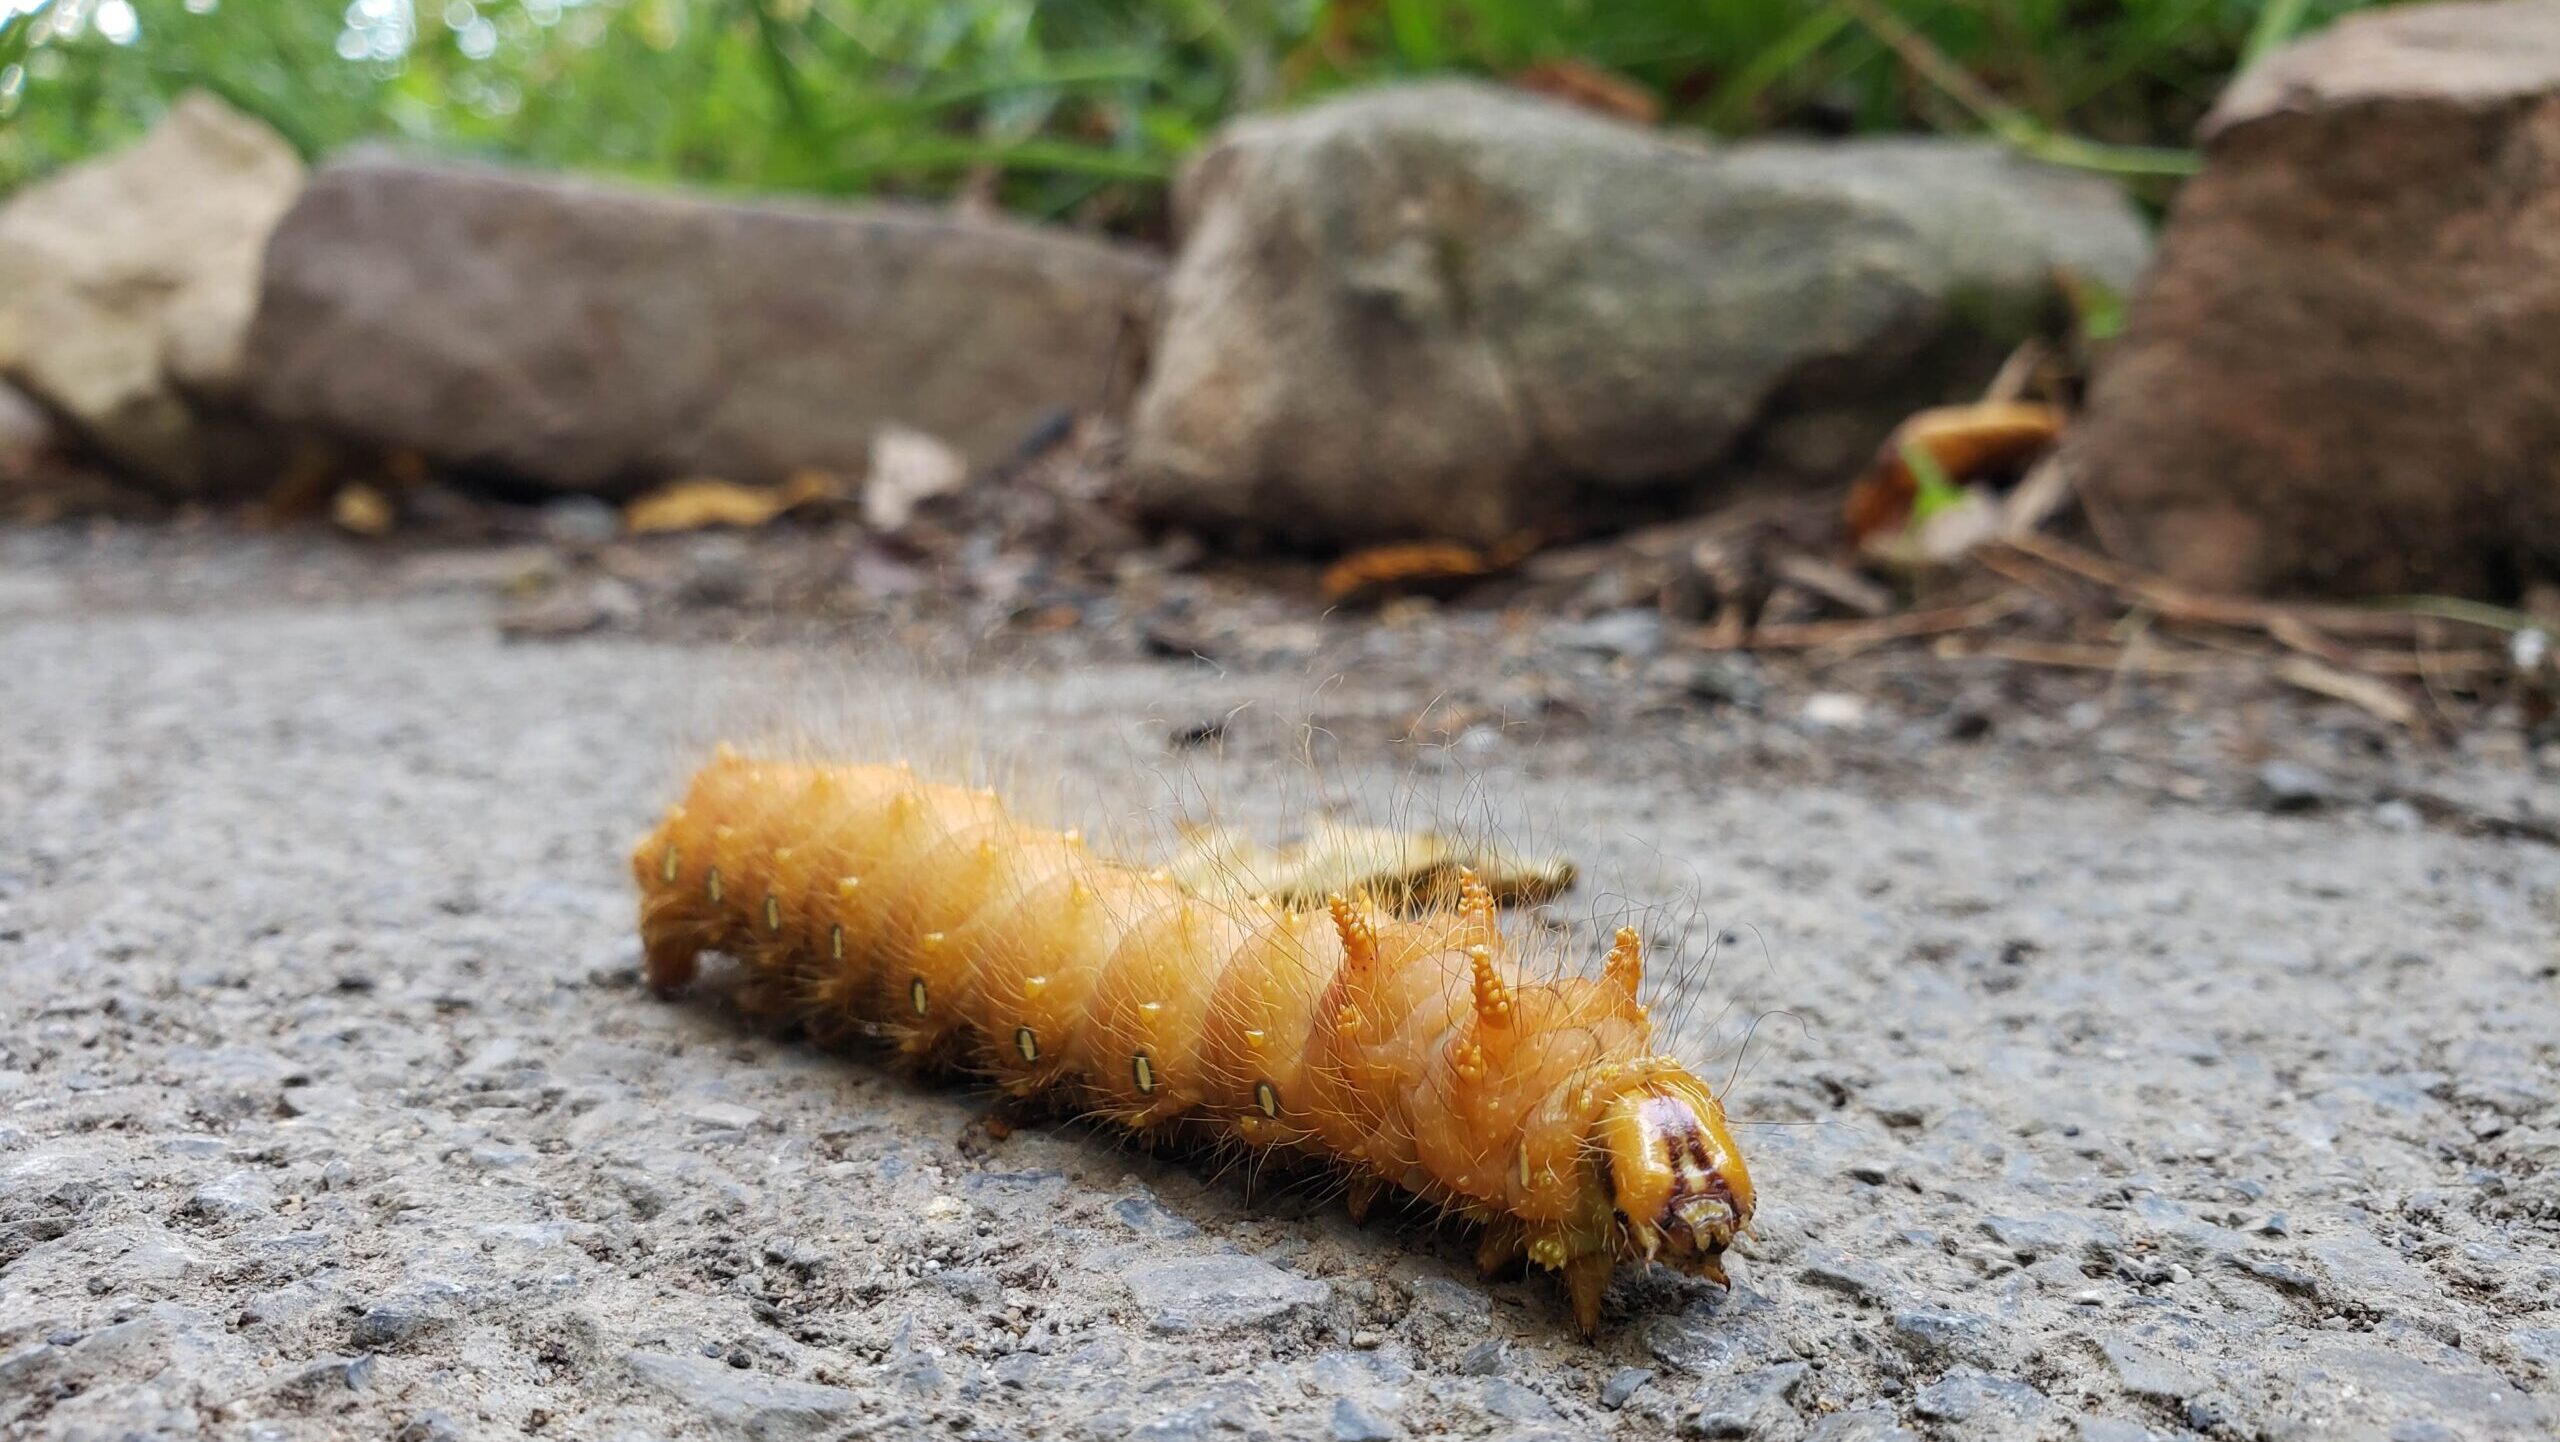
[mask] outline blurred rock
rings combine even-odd
[[[2255,776],[2255,799],[2264,809],[2281,813],[2298,813],[2318,810],[2338,801],[2341,797],[2336,783],[2326,774],[2312,767],[2282,759],[2274,759],[2261,764]]]
[[[280,1384],[279,1390],[287,1393],[307,1395],[341,1389],[351,1392],[364,1390],[371,1382],[376,1364],[370,1355],[320,1357],[298,1367]]]
[[[2560,2],[2420,6],[2361,14],[2271,56],[2235,81],[2205,123],[2206,170],[2179,193],[2157,269],[2132,306],[2125,335],[2101,360],[2088,413],[2070,441],[2085,493],[2122,520],[2145,559],[2185,582],[2214,589],[2498,593],[2560,559],[2560,271],[2550,260],[2560,225]]]
[[[864,521],[883,534],[903,530],[921,502],[962,489],[968,478],[968,460],[934,436],[900,425],[883,425],[874,436],[869,471],[861,498]]]
[[[1647,659],[1659,654],[1666,643],[1665,624],[1657,612],[1630,608],[1607,612],[1583,621],[1558,625],[1549,633],[1555,642],[1570,649],[1607,656]]]
[[[1329,1432],[1335,1442],[1390,1442],[1400,1435],[1394,1424],[1355,1398],[1346,1396],[1335,1399]]]
[[[2011,344],[2057,312],[2056,269],[2129,284],[2148,253],[2143,223],[2111,184],[2021,163],[1996,147],[1927,139],[1705,146],[1483,85],[1433,82],[1233,124],[1187,171],[1177,203],[1186,239],[1168,286],[1165,331],[1135,418],[1132,462],[1144,501],[1161,515],[1342,544],[1421,534],[1490,543],[1599,494],[1619,498],[1757,470],[1838,483],[1862,468],[1892,424],[1924,402],[1975,394]]]
[[[52,417],[20,389],[0,380],[0,493],[32,476],[47,453],[58,444]]]
[[[276,234],[251,344],[258,406],[274,418],[571,490],[621,496],[675,475],[771,485],[803,470],[862,476],[878,431],[893,423],[938,435],[978,467],[1000,460],[1060,409],[1089,409],[1110,399],[1118,369],[1135,364],[1159,264],[1151,255],[1066,234],[904,208],[745,204],[360,152],[323,168]]]
[[[589,547],[605,544],[620,534],[622,527],[621,514],[610,505],[591,497],[573,495],[558,498],[542,506],[539,521],[542,536],[556,546]]]
[[[462,1442],[468,1435],[454,1418],[442,1411],[428,1410],[414,1415],[393,1435],[394,1442]]]
[[[68,420],[106,457],[169,495],[194,496],[236,485],[258,469],[236,455],[237,437],[207,433],[228,428],[207,414],[227,407],[240,386],[243,342],[257,299],[259,257],[273,228],[303,185],[303,168],[287,142],[266,127],[207,94],[190,92],[141,142],[28,187],[0,209],[0,371]]]

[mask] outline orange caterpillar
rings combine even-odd
[[[1020,823],[988,792],[925,782],[904,766],[830,766],[747,760],[724,748],[634,854],[648,982],[663,996],[689,984],[705,950],[733,955],[747,969],[751,1004],[800,1016],[823,1036],[858,1028],[884,1033],[907,1059],[967,1067],[1019,1097],[1057,1090],[1132,1132],[1199,1126],[1255,1149],[1329,1160],[1349,1173],[1355,1213],[1392,1185],[1483,1224],[1479,1261],[1490,1274],[1522,1259],[1564,1274],[1578,1324],[1592,1332],[1614,1266],[1655,1260],[1722,1283],[1722,1255],[1753,1212],[1753,1187],[1713,1091],[1672,1058],[1651,1054],[1638,935],[1621,929],[1601,976],[1531,980],[1507,951],[1487,888],[1465,875],[1456,907],[1404,921],[1337,896],[1324,911],[1206,900],[1168,877],[1089,854],[1078,836]]]

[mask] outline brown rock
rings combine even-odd
[[[1486,543],[1582,507],[1676,502],[1686,491],[1758,473],[1838,485],[1863,466],[1892,424],[1918,405],[1976,393],[2009,347],[2057,310],[2056,269],[2128,285],[2149,252],[2143,222],[2106,182],[2031,165],[1990,146],[1925,138],[1720,146],[1657,134],[1524,95],[1477,85],[1436,83],[1388,88],[1229,127],[1188,171],[1178,200],[1186,239],[1167,289],[1166,322],[1132,430],[1132,468],[1144,501],[1161,515],[1351,546],[1413,535]]]
[[[238,479],[223,462],[237,439],[219,416],[239,386],[242,343],[255,305],[259,258],[269,233],[303,183],[303,167],[283,138],[207,94],[184,96],[141,143],[29,187],[0,210],[0,374],[11,378],[79,429],[102,455],[171,496],[197,495]]]
[[[1108,402],[1120,369],[1136,363],[1159,262],[1152,256],[1070,235],[907,208],[736,203],[361,153],[324,167],[276,234],[251,344],[258,406],[277,419],[566,489],[618,495],[678,475],[772,484],[804,469],[861,476],[878,429],[893,424],[936,435],[980,465],[1002,458],[1047,417]]]
[[[2517,0],[2388,10],[2353,17],[2256,65],[2232,85],[2204,126],[2208,165],[2178,196],[2153,273],[2097,376],[2088,412],[2069,444],[2086,495],[2144,560],[2191,584],[2220,589],[2507,594],[2560,561],[2560,2]]]
[[[6,494],[33,475],[45,456],[59,445],[52,419],[35,401],[7,382],[0,380],[0,495]]]

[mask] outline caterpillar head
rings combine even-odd
[[[1615,1208],[1625,1233],[1642,1257],[1724,1284],[1723,1254],[1752,1216],[1754,1193],[1748,1170],[1730,1135],[1722,1105],[1705,1085],[1684,1073],[1651,1079],[1615,1097],[1601,1115],[1597,1130],[1611,1180]]]

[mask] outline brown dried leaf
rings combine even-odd
[[[2072,473],[2058,454],[2048,454],[2033,464],[2017,486],[2004,498],[2001,510],[2001,532],[2004,537],[2040,531],[2072,501],[2075,483]]]
[[[2386,723],[2413,730],[2424,730],[2427,720],[2416,702],[2398,686],[2376,677],[2347,671],[2306,654],[2288,656],[2275,668],[2278,678],[2299,689],[2354,704]]]
[[[716,526],[757,527],[769,523],[787,507],[778,490],[747,486],[719,479],[698,479],[671,483],[632,501],[624,509],[625,528],[634,535],[694,530]]]
[[[1662,107],[1652,91],[1636,80],[1586,60],[1562,57],[1541,62],[1514,73],[1509,79],[1514,86],[1589,110],[1648,126],[1659,124]]]
[[[1853,486],[1843,510],[1853,543],[1901,530],[1911,519],[1919,488],[1906,453],[1914,448],[1931,458],[1956,486],[2022,466],[2058,438],[2066,417],[2058,407],[2030,402],[1996,401],[1923,410],[1906,419],[1884,443],[1872,468]]]
[[[1889,614],[1894,608],[1894,596],[1888,588],[1844,567],[1805,553],[1789,552],[1774,555],[1769,567],[1773,579],[1810,593],[1847,612],[1871,618]]]
[[[335,448],[314,438],[296,439],[286,463],[259,503],[264,521],[289,524],[315,520],[327,514],[346,468]]]
[[[1487,578],[1516,566],[1537,548],[1540,538],[1535,532],[1525,532],[1489,549],[1448,541],[1426,541],[1389,544],[1351,552],[1326,569],[1320,584],[1324,600],[1333,604],[1377,601],[1402,592],[1448,590],[1456,584]]]
[[[838,495],[833,479],[819,472],[803,470],[778,487],[756,487],[714,478],[691,479],[668,484],[626,504],[623,515],[625,530],[634,535],[688,531],[719,526],[750,528],[765,526],[794,508]]]
[[[1291,906],[1314,906],[1333,894],[1365,894],[1391,909],[1410,911],[1447,904],[1456,898],[1458,872],[1472,869],[1504,905],[1527,905],[1550,899],[1573,886],[1578,868],[1566,856],[1526,857],[1494,841],[1468,841],[1433,832],[1410,832],[1323,822],[1297,845],[1276,851],[1233,829],[1209,828],[1192,833],[1168,869],[1180,885],[1200,894],[1234,900],[1264,896]]]
[[[332,499],[330,513],[333,523],[345,531],[368,538],[378,538],[389,534],[395,525],[396,517],[390,501],[378,488],[362,482],[351,482],[339,488]]]

